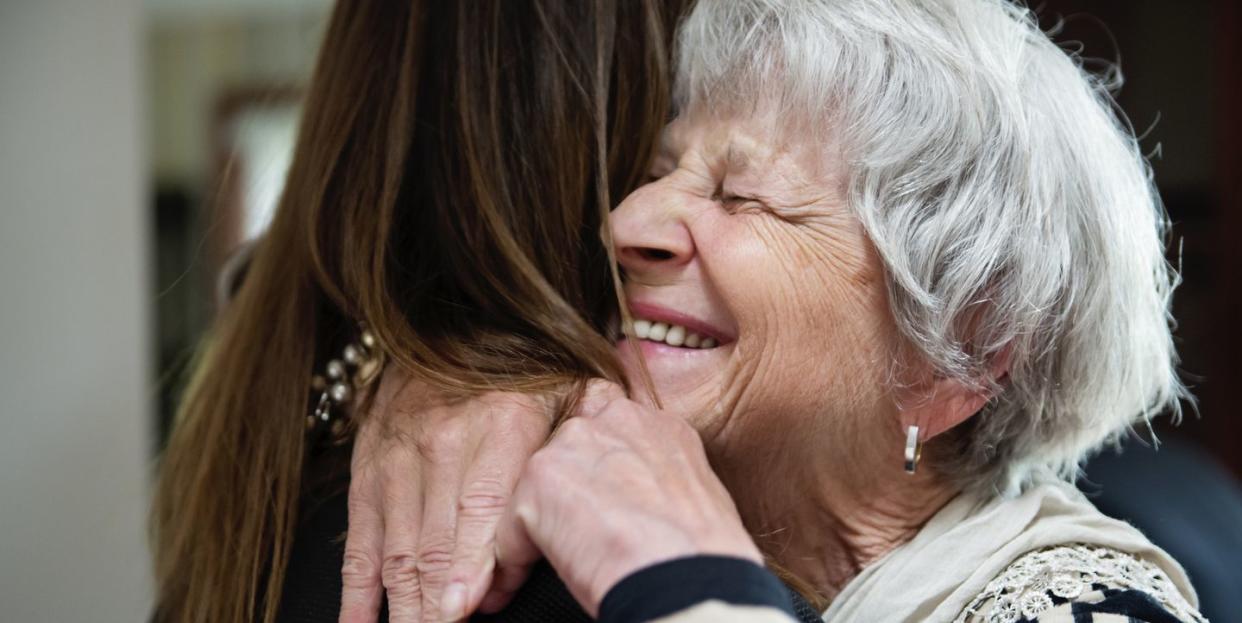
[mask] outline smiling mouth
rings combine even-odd
[[[630,333],[639,340],[665,344],[670,346],[688,349],[711,349],[717,346],[718,342],[714,337],[704,336],[681,325],[674,324],[635,317]]]
[[[684,352],[713,350],[731,344],[734,339],[729,333],[699,318],[672,308],[646,301],[630,300],[629,305],[632,324],[622,331],[620,317],[614,316],[611,325],[611,334],[616,344],[628,338],[633,338],[638,342],[649,342],[649,348],[642,349],[650,354],[655,352],[676,350]]]

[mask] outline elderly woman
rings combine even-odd
[[[498,528],[496,574],[450,571],[443,607],[448,618],[460,617],[480,602],[503,603],[523,568],[545,555],[586,610],[608,620],[783,620],[780,588],[753,563],[768,562],[837,621],[1070,621],[1090,620],[1199,621],[1193,590],[1180,566],[1130,526],[1104,517],[1067,483],[1085,456],[1176,403],[1185,393],[1177,378],[1167,310],[1175,279],[1163,257],[1164,219],[1137,141],[1106,95],[1116,76],[1095,77],[1042,33],[1029,11],[1000,0],[702,0],[680,28],[677,109],[648,182],[613,212],[611,227],[631,318],[616,346],[633,385],[655,390],[632,401],[613,385],[597,385],[570,421],[528,463]]]

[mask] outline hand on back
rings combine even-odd
[[[495,566],[495,533],[524,465],[550,433],[551,407],[542,397],[496,391],[467,399],[453,399],[391,367],[383,376],[371,409],[360,425],[353,452],[348,508],[349,522],[344,554],[341,623],[374,623],[383,599],[387,599],[390,623],[416,623],[442,620],[441,609],[449,577],[462,577],[487,586]],[[462,605],[472,611],[478,604],[474,602]]]
[[[371,411],[363,421],[354,446],[340,622],[373,623],[386,597],[391,623],[455,620],[477,610],[496,612],[509,603],[538,559],[546,556],[582,607],[594,616],[606,592],[627,575],[661,561],[699,554],[730,555],[763,563],[759,552],[743,526],[730,495],[711,470],[698,434],[684,420],[630,401],[617,384],[594,380],[574,414],[540,450],[550,431],[551,401],[527,395],[497,392],[450,402],[426,385],[391,369],[384,375]]]

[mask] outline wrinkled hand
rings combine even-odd
[[[619,386],[595,380],[576,417],[566,421],[548,445],[536,453],[527,464],[497,535],[499,567],[489,601],[508,599],[517,586],[510,578],[521,577],[541,555],[546,557],[587,613],[597,617],[600,603],[610,589],[629,574],[659,562],[692,555],[709,554],[739,557],[762,564],[761,554],[744,527],[728,491],[711,470],[699,434],[682,419],[627,400]]]
[[[383,375],[371,411],[361,424],[353,451],[348,508],[349,519],[342,573],[341,623],[374,623],[386,593],[391,623],[440,621],[443,602],[460,600],[450,607],[471,612],[479,602],[468,597],[482,592],[490,584],[495,564],[495,533],[524,464],[550,433],[550,408],[544,399],[528,395],[496,392],[464,400],[449,400],[425,384],[391,368]],[[464,582],[463,587],[449,589],[452,580]]]

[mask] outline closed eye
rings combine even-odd
[[[761,214],[771,216],[786,223],[797,224],[805,221],[804,217],[776,209],[764,201],[758,198],[728,194],[722,192],[717,194],[716,199],[729,214]]]
[[[715,198],[730,214],[735,213],[751,211],[768,211],[769,209],[763,202],[755,198],[751,197],[736,195],[718,191]]]

